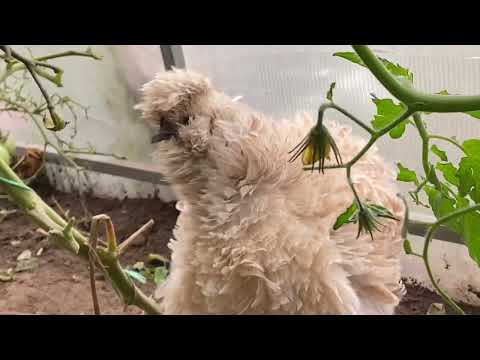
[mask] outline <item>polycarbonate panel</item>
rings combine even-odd
[[[306,111],[314,115],[324,99],[330,84],[335,81],[337,83],[334,95],[335,101],[363,120],[370,122],[375,112],[375,107],[371,100],[371,92],[380,97],[389,96],[379,83],[366,69],[331,55],[338,51],[352,51],[351,46],[299,45],[193,45],[185,45],[184,50],[187,67],[201,72],[209,76],[219,88],[233,96],[243,95],[243,101],[260,110],[276,117],[289,117],[300,111]],[[389,59],[411,69],[415,76],[415,86],[420,90],[432,92],[448,89],[450,93],[461,94],[471,94],[480,93],[480,46],[408,46],[388,45],[371,47],[378,55]],[[405,165],[421,172],[420,142],[415,128],[409,126],[405,137],[398,140],[381,140],[379,144],[385,157],[392,162],[400,161]],[[428,117],[428,127],[431,132],[449,136],[455,135],[460,140],[480,136],[480,121],[462,114],[435,114]],[[440,144],[449,151],[453,160],[459,159],[457,150],[449,145]],[[330,111],[326,117],[342,121],[347,121],[343,115]],[[356,127],[355,132],[364,136],[368,135]],[[405,191],[409,186],[401,186]]]

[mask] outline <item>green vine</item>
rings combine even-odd
[[[464,314],[463,310],[441,289],[432,273],[428,255],[429,245],[436,230],[442,225],[458,233],[463,238],[473,260],[480,265],[480,199],[480,139],[470,139],[461,144],[455,139],[440,135],[429,133],[421,116],[433,113],[447,113],[462,112],[480,120],[480,96],[468,96],[450,95],[447,91],[443,90],[436,94],[426,94],[413,88],[413,75],[411,71],[385,59],[379,58],[365,45],[353,45],[354,52],[342,52],[333,55],[367,68],[386,89],[393,96],[399,101],[398,105],[391,99],[379,99],[373,95],[372,100],[377,108],[377,113],[370,126],[333,102],[333,83],[327,94],[327,100],[319,109],[317,123],[311,133],[321,130],[328,135],[322,124],[325,109],[336,109],[370,134],[370,139],[362,149],[347,163],[325,165],[325,160],[330,154],[317,147],[318,142],[312,141],[303,150],[304,170],[346,169],[346,176],[355,199],[353,204],[338,217],[333,229],[335,230],[349,223],[358,223],[358,235],[366,231],[373,237],[373,231],[379,231],[380,218],[394,218],[388,210],[378,205],[365,203],[360,199],[351,178],[351,169],[360,158],[382,137],[388,133],[392,139],[401,138],[409,124],[416,128],[422,142],[422,155],[421,159],[424,175],[420,181],[416,173],[399,163],[398,181],[414,183],[416,189],[408,193],[417,205],[423,205],[419,197],[422,190],[427,197],[429,205],[438,221],[430,225],[425,240],[423,254],[414,253],[408,240],[405,238],[404,248],[407,253],[423,259],[428,275],[433,285],[445,302],[458,314]],[[432,140],[445,142],[459,149],[464,155],[457,167],[448,161],[447,153],[435,145],[429,146]],[[441,161],[433,165],[429,154],[435,154]],[[337,147],[332,138],[330,141],[332,149]],[[313,153],[316,157],[304,156]],[[318,160],[318,167],[313,166]],[[437,171],[443,174],[441,178]]]

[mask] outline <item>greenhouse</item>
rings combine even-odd
[[[0,45],[0,314],[65,315],[480,315],[480,94],[480,45],[421,45]]]

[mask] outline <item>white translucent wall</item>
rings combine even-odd
[[[78,147],[91,143],[98,152],[113,153],[124,156],[131,160],[150,163],[149,155],[152,149],[150,143],[150,131],[133,108],[138,98],[138,90],[142,84],[150,80],[157,71],[165,71],[159,45],[143,46],[92,46],[94,52],[103,56],[102,62],[80,57],[72,57],[59,59],[51,62],[65,69],[63,82],[64,87],[60,89],[42,81],[51,93],[57,92],[63,95],[67,95],[76,101],[90,108],[88,120],[79,111],[78,133],[73,142]],[[92,174],[91,178],[95,185],[93,189],[98,196],[131,197],[141,197],[151,195],[155,190],[160,191],[160,196],[170,198],[172,193],[167,188],[116,177]],[[37,130],[30,121],[25,121],[18,117],[10,117],[3,113],[0,117],[0,125],[2,129],[12,132],[20,142],[28,144],[42,144],[41,138]],[[37,45],[29,47],[35,56],[38,56],[70,50],[85,50],[88,45],[64,45],[60,46]],[[70,190],[75,188],[58,176],[56,168],[51,165],[49,173],[52,179],[57,177],[56,186],[61,190]],[[59,133],[65,138],[71,133],[71,127]],[[25,53],[27,46],[19,45],[13,48]],[[72,120],[66,112],[66,120]],[[31,86],[32,90],[38,93],[37,89]]]
[[[300,111],[306,111],[315,115],[331,83],[336,81],[335,101],[365,121],[371,121],[376,109],[369,97],[372,92],[379,97],[388,95],[368,70],[331,55],[338,51],[352,51],[349,46],[263,45],[215,45],[197,46],[185,45],[184,50],[187,67],[201,72],[211,77],[216,85],[233,96],[243,95],[243,101],[260,110],[278,117],[288,117]],[[454,94],[480,94],[480,46],[390,46],[371,46],[377,54],[411,69],[415,76],[415,86],[422,91],[435,92],[445,89]],[[480,290],[480,270],[469,257],[465,247],[436,241],[432,246],[432,267],[443,285],[459,300],[480,304],[480,299],[467,290],[470,284],[474,289]],[[480,139],[480,121],[462,114],[439,114],[428,116],[428,127],[430,131],[449,136],[455,135],[460,140],[476,137]],[[379,145],[387,159],[392,162],[399,161],[421,173],[420,144],[416,131],[413,127],[409,127],[404,138],[397,140],[380,141]],[[430,286],[422,263],[415,257],[404,257],[404,274]],[[453,160],[459,159],[456,149],[442,143],[440,147],[449,151]],[[413,217],[424,217],[429,210],[421,208],[412,208]],[[347,121],[341,114],[329,112],[327,117],[341,121]],[[423,243],[423,238],[412,237],[413,244],[418,249]],[[358,135],[366,136],[361,130],[355,130]],[[409,185],[401,187],[403,191],[410,189]]]
[[[288,117],[300,111],[306,111],[315,116],[317,109],[324,99],[330,84],[336,81],[335,101],[362,119],[369,122],[375,113],[375,107],[369,94],[373,93],[379,97],[389,96],[368,70],[331,55],[338,51],[352,51],[351,46],[299,45],[209,45],[197,46],[185,45],[184,49],[187,67],[197,70],[210,76],[221,89],[232,95],[244,95],[243,101],[260,110],[278,117]],[[461,94],[473,94],[480,93],[480,46],[372,46],[373,50],[378,54],[411,69],[415,76],[415,86],[421,90],[432,92],[448,89],[450,93]],[[420,143],[416,130],[409,126],[404,138],[397,140],[380,141],[379,145],[387,159],[393,162],[401,161],[404,165],[421,172],[420,151]],[[463,114],[436,114],[428,117],[428,127],[430,131],[449,136],[456,135],[459,140],[480,136],[480,121]],[[332,111],[327,113],[327,117],[341,121],[346,121],[345,116]],[[444,144],[438,144],[453,154],[453,160],[459,159],[457,149]],[[362,136],[367,135],[356,127],[355,132]],[[409,186],[401,186],[404,191]]]

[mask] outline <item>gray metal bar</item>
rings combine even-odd
[[[168,185],[163,176],[152,166],[126,160],[119,160],[110,158],[99,160],[76,155],[75,158],[75,162],[80,166],[90,171],[122,177],[158,185]],[[71,167],[71,164],[65,161],[57,154],[47,150],[46,157],[46,161],[55,164],[63,164],[61,165]],[[17,154],[21,156],[27,147],[19,145],[21,146],[17,146]]]
[[[462,237],[461,237],[456,233],[444,227],[440,227],[435,233],[434,238],[440,240],[452,243],[460,244],[464,245],[465,243]],[[423,222],[417,221],[410,219],[407,226],[408,232],[410,234],[419,236],[424,237],[428,229],[428,224]]]
[[[160,47],[166,71],[167,70],[171,70],[172,67],[179,68],[186,68],[183,52],[181,45],[160,45]]]

